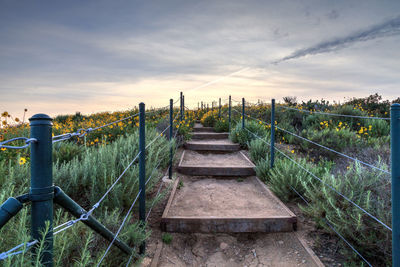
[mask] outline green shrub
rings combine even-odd
[[[302,208],[308,215],[312,216],[319,226],[330,232],[330,228],[325,224],[324,219],[328,220],[334,227],[339,232],[365,256],[368,258],[384,262],[390,267],[391,241],[391,232],[374,220],[368,216],[361,210],[329,188],[318,181],[314,180],[314,182],[305,187],[305,195],[310,202],[310,206]],[[328,174],[321,176],[324,182],[328,184],[379,219],[389,226],[391,225],[390,179],[383,173],[379,171],[363,168],[357,163],[343,174],[332,175]],[[385,170],[388,166],[380,166]]]
[[[239,143],[241,147],[246,148],[251,140],[256,139],[255,135],[254,134],[260,137],[265,137],[267,133],[265,126],[258,123],[254,121],[246,121],[245,126],[246,129],[242,129],[242,123],[240,120],[236,125],[231,131],[229,135],[230,140],[235,143]]]
[[[121,137],[109,145],[88,148],[83,151],[80,157],[74,157],[69,161],[54,163],[53,168],[54,183],[62,188],[67,194],[84,208],[88,210],[100,199],[111,185],[138,153],[138,134],[137,129],[133,134],[126,137]],[[55,237],[55,266],[69,266],[74,264],[95,265],[103,254],[108,244],[101,236],[95,234],[82,223],[78,223]],[[94,212],[95,217],[112,231],[116,232],[138,191],[138,165],[134,163]],[[29,161],[23,165],[0,162],[0,203],[4,202],[8,197],[20,195],[26,193],[29,189],[30,171]],[[24,209],[0,230],[2,241],[0,245],[0,251],[6,251],[18,243],[29,240],[30,217],[27,209]],[[169,159],[169,153],[164,153],[169,144],[165,137],[160,137],[146,150],[146,178],[152,177],[146,187],[150,190],[161,176],[160,170],[152,170],[160,163],[159,169],[167,166]],[[133,247],[149,236],[135,223],[127,223],[118,237]],[[103,263],[106,266],[118,266],[124,264],[130,258],[117,249],[112,249]],[[6,266],[29,266],[32,258],[31,251],[24,255],[19,255],[11,258],[5,262]],[[59,225],[71,219],[71,215],[57,206],[54,218],[54,225]],[[148,144],[160,133],[153,128],[146,128],[146,143]],[[134,221],[135,208],[128,221]],[[67,147],[71,145],[64,143]]]
[[[390,134],[390,123],[384,120],[376,119],[366,120],[366,128],[371,129],[367,132],[369,132],[369,136],[374,137],[382,137],[389,136]]]
[[[253,162],[257,162],[261,160],[264,160],[269,159],[270,151],[270,145],[268,145],[269,141],[269,135],[262,140],[258,138],[250,141],[249,145],[250,157]]]
[[[271,169],[269,173],[269,177],[266,178],[267,182],[270,186],[272,191],[285,201],[287,201],[299,197],[292,188],[293,187],[298,193],[303,194],[305,193],[305,188],[309,186],[309,184],[313,182],[310,174],[305,171],[292,161],[286,158],[279,157],[275,162],[274,168]],[[320,166],[315,166],[310,163],[308,163],[306,159],[297,159],[296,161],[301,165],[316,175],[320,175],[328,171],[328,166],[324,166],[322,163]]]
[[[220,119],[216,121],[214,125],[214,130],[217,132],[228,132],[229,130],[229,122],[227,120],[223,119]]]
[[[311,130],[303,132],[303,136],[306,136],[310,140],[314,142],[335,150],[339,152],[343,151],[346,147],[356,147],[362,144],[362,139],[358,138],[356,133],[351,131],[348,129],[343,129],[338,131],[334,129],[327,128],[322,130],[317,131],[315,130]],[[302,141],[300,144],[302,150],[308,152],[323,156],[332,159],[338,155],[336,153],[332,152],[306,141]]]
[[[173,238],[171,234],[169,233],[163,233],[162,235],[162,239],[163,243],[168,244],[170,244],[172,242]]]
[[[53,161],[56,162],[61,163],[65,163],[70,161],[74,158],[77,157],[79,161],[80,160],[82,155],[83,154],[85,150],[84,146],[79,145],[75,143],[69,142],[59,142],[54,144],[53,149]]]

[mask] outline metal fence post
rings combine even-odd
[[[182,110],[183,102],[183,92],[180,92],[180,119],[182,122],[183,118],[183,108]]]
[[[31,185],[30,189],[31,209],[31,230],[32,238],[39,241],[43,239],[43,234],[46,229],[46,222],[49,226],[44,241],[43,251],[39,254],[41,265],[46,266],[53,266],[53,206],[54,190],[52,168],[52,120],[48,115],[42,114],[37,114],[29,119],[30,123],[30,136],[38,141],[31,144]],[[33,249],[37,252],[38,246]]]
[[[214,102],[213,100],[211,104],[212,106],[212,113],[214,110]]]
[[[229,111],[228,112],[229,116],[228,114],[229,118],[228,117],[229,124],[229,132],[231,129],[231,95],[229,95]]]
[[[139,107],[139,153],[140,151],[139,160],[139,188],[140,192],[139,199],[139,219],[143,228],[145,226],[146,210],[145,203],[145,199],[146,195],[145,190],[146,163],[145,158],[146,158],[145,135],[145,104],[140,102]],[[142,256],[145,252],[145,241],[140,245],[139,252]]]
[[[219,98],[219,119],[221,119],[221,98]]]
[[[399,228],[400,220],[400,157],[400,104],[394,103],[391,107],[391,158],[392,166],[391,170],[392,180],[392,185],[391,189],[392,193],[392,255],[392,266],[400,266],[400,226]]]
[[[275,148],[275,99],[272,99],[271,106],[271,139],[270,156],[271,154],[270,163],[270,167],[273,168],[274,166]]]
[[[207,102],[207,112],[209,112],[209,104]]]
[[[183,94],[182,99],[182,108],[183,118],[185,121],[185,97]]]
[[[245,98],[242,98],[242,129],[246,128],[245,127]]]
[[[172,179],[172,173],[173,155],[173,147],[172,143],[173,127],[173,99],[170,99],[170,125],[169,132],[170,150],[170,154],[169,171],[169,179]]]

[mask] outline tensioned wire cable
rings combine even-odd
[[[346,117],[353,118],[370,119],[389,120],[390,120],[390,118],[374,117],[359,116],[353,115],[347,115],[343,114],[331,113],[315,111],[303,110],[295,108],[288,107],[282,106],[276,106],[278,107],[290,110],[295,110],[301,112],[306,112],[312,114],[318,114],[332,116]]]
[[[357,204],[349,198],[338,191],[335,188],[328,184],[311,172],[306,168],[290,157],[286,155],[286,154],[276,147],[274,148],[281,154],[287,158],[309,174],[315,179],[319,181],[346,200],[354,206],[358,208],[358,209],[362,211],[371,218],[392,232],[392,228],[387,225],[376,217]],[[248,132],[252,134],[259,139],[269,145],[266,141],[257,135],[245,128]]]

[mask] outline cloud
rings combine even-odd
[[[273,64],[277,64],[289,60],[304,57],[309,55],[313,55],[330,52],[336,51],[342,49],[351,45],[355,43],[368,41],[379,38],[387,37],[400,34],[400,16],[386,21],[380,24],[374,25],[369,28],[347,36],[339,38],[332,39],[307,48],[300,49],[287,56],[273,62]]]

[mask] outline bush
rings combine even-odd
[[[333,225],[335,229],[354,245],[362,254],[368,258],[384,262],[390,267],[391,241],[391,232],[332,190],[318,181],[316,181],[303,188],[306,190],[305,195],[310,202],[310,206],[302,208],[308,215],[312,216],[319,226],[330,232],[331,230],[324,221],[326,219]],[[360,206],[390,226],[391,222],[390,181],[386,175],[379,171],[363,168],[359,164],[355,164],[345,173],[334,176],[329,174],[322,176],[323,181],[328,184]],[[387,169],[386,165],[381,168]]]
[[[126,137],[121,137],[111,144],[97,147],[90,147],[84,150],[80,157],[75,156],[71,160],[63,162],[59,161],[53,165],[54,184],[59,186],[74,200],[87,210],[99,200],[138,153],[138,130]],[[57,235],[55,239],[55,266],[70,266],[76,262],[85,265],[95,265],[104,252],[108,243],[101,237],[94,233],[79,221],[74,227]],[[94,216],[112,231],[116,232],[119,226],[138,191],[138,164],[133,164],[106,197],[99,207],[94,211]],[[0,167],[0,203],[4,202],[8,197],[24,194],[29,188],[29,161],[23,165],[1,162]],[[30,222],[29,209],[23,209],[19,214],[0,230],[2,241],[0,245],[0,251],[6,251],[17,243],[29,240],[29,228]],[[170,143],[164,138],[160,137],[147,149],[146,158],[146,177],[148,178],[158,164],[161,169],[168,164],[170,154],[165,152]],[[125,225],[119,237],[133,247],[148,236],[143,230],[134,223]],[[127,259],[119,249],[110,250],[110,255],[104,260],[104,265],[109,266],[123,265]],[[12,257],[5,262],[5,266],[29,266],[32,258],[31,251],[27,255],[21,255],[17,257]],[[70,215],[61,209],[55,209],[54,225],[59,225],[71,219]],[[149,191],[162,175],[156,168],[146,187]],[[148,144],[160,133],[153,128],[146,128],[146,143]],[[75,146],[65,143],[68,148]],[[66,155],[74,155],[69,151]],[[133,215],[127,220],[132,221]],[[65,155],[57,151],[55,153]]]
[[[212,111],[210,110],[203,115],[201,119],[201,123],[206,127],[213,127],[217,120],[217,110]]]
[[[269,159],[270,151],[270,145],[268,145],[269,141],[269,136],[265,138],[263,139],[265,140],[258,139],[258,138],[251,141],[249,145],[250,157],[253,162],[257,162],[261,160],[264,160]]]
[[[314,142],[335,150],[339,152],[343,151],[345,148],[350,147],[359,146],[362,142],[360,138],[358,138],[356,133],[351,131],[348,129],[337,130],[328,128],[318,131],[314,130],[310,130],[303,133],[303,136],[306,136],[310,140]],[[318,155],[321,155],[330,159],[334,159],[337,155],[336,153],[332,152],[306,141],[302,141],[300,144],[302,150],[308,152],[314,153]]]
[[[214,130],[217,132],[229,132],[229,122],[227,120],[223,119],[220,119],[216,121],[214,126]]]
[[[231,131],[229,135],[230,140],[235,143],[239,143],[242,148],[247,148],[250,141],[257,138],[254,135],[254,134],[260,137],[265,137],[267,133],[266,126],[265,126],[254,121],[246,121],[245,125],[245,129],[242,129],[242,123],[240,120],[236,125]]]
[[[60,142],[55,144],[53,147],[53,161],[62,164],[60,163],[65,163],[70,161],[76,157],[80,160],[82,155],[85,150],[85,147],[71,142]]]
[[[168,244],[170,244],[171,243],[173,238],[171,234],[167,233],[163,233],[162,235],[162,239],[163,243]]]

